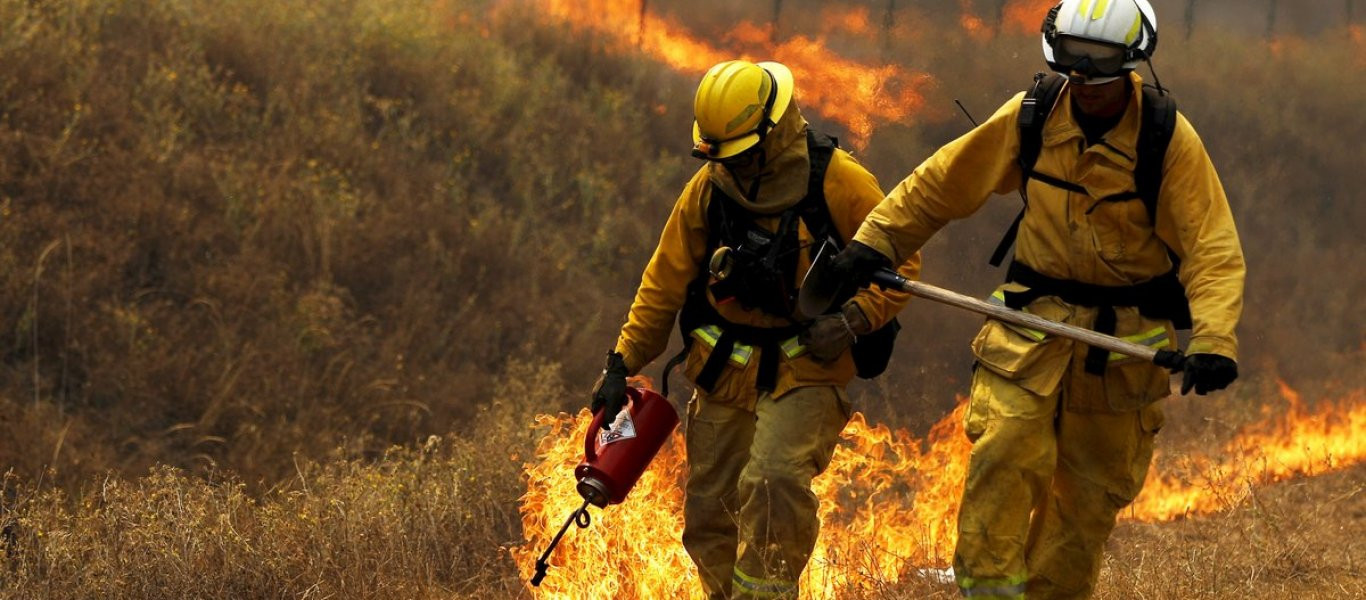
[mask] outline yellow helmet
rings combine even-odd
[[[734,156],[751,148],[762,141],[768,132],[781,118],[790,104],[794,86],[791,71],[783,65],[775,62],[752,63],[740,60],[731,60],[714,65],[703,77],[696,93],[694,105],[695,122],[693,128],[694,156],[710,160],[720,160]]]

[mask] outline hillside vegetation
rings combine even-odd
[[[534,442],[533,415],[582,407],[676,193],[697,165],[687,154],[694,73],[679,73],[594,35],[520,16],[526,2],[411,0],[72,0],[61,2],[0,1],[0,400],[1,530],[0,594],[16,597],[469,597],[516,596],[522,588],[503,548],[521,542],[515,502],[526,486],[517,475]],[[1208,145],[1233,202],[1250,267],[1241,362],[1250,383],[1187,409],[1193,422],[1216,414],[1225,428],[1257,415],[1259,382],[1282,376],[1312,398],[1362,386],[1364,280],[1353,267],[1363,252],[1360,142],[1366,134],[1366,45],[1358,31],[1332,27],[1313,39],[1249,40],[1215,30],[1164,40],[1157,68]],[[928,5],[900,9],[895,33],[827,34],[830,47],[857,60],[892,62],[935,77],[927,111],[909,123],[883,125],[858,154],[888,189],[937,146],[966,130],[953,98],[985,116],[1040,69],[1036,37],[1005,32],[984,41],[962,35],[957,10]],[[888,376],[854,388],[864,411],[897,426],[922,427],[943,415],[966,376],[966,342],[979,320],[920,303],[902,317],[907,327]],[[983,264],[1019,202],[1003,197],[980,219],[952,226],[926,249],[927,280],[980,295],[1002,276]],[[664,3],[703,39],[724,40],[728,16],[764,20],[769,15],[683,9]],[[783,2],[783,32],[822,31],[820,2]],[[812,123],[845,136],[814,110]]]

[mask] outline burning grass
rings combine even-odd
[[[277,597],[540,598],[698,598],[692,568],[680,544],[682,461],[680,438],[667,445],[625,504],[594,511],[589,529],[571,528],[542,587],[533,591],[524,581],[553,529],[579,503],[571,481],[588,415],[539,416],[535,398],[564,393],[556,367],[524,364],[513,370],[468,439],[430,439],[415,448],[394,448],[375,460],[299,461],[295,477],[260,495],[229,474],[198,476],[165,467],[137,479],[107,478],[73,496],[6,477],[0,519],[4,569],[0,597],[89,598]],[[1266,402],[1268,417],[1188,457],[1204,467],[1199,486],[1225,501],[1214,509],[1150,518],[1125,517],[1110,544],[1097,598],[1219,598],[1240,594],[1269,598],[1351,598],[1363,593],[1361,512],[1366,507],[1359,423],[1347,431],[1320,424],[1344,422],[1337,402],[1287,410],[1283,399]],[[967,449],[955,411],[923,438],[854,418],[828,472],[817,480],[824,525],[816,556],[804,580],[812,598],[870,599],[954,597],[957,588],[942,575],[953,543],[952,523]],[[1259,447],[1263,457],[1274,450],[1256,436],[1271,429],[1281,431],[1280,446],[1309,449],[1312,462],[1283,473],[1316,473],[1313,477],[1273,474],[1265,465],[1294,459],[1248,461],[1222,449]],[[1357,449],[1325,462],[1323,449],[1342,446],[1346,439]],[[1167,492],[1154,486],[1139,500]]]
[[[970,448],[961,426],[965,401],[960,398],[959,408],[944,417],[923,440],[904,430],[871,425],[858,413],[843,434],[829,469],[814,484],[821,503],[822,532],[803,580],[805,598],[863,598],[888,593],[943,591],[943,575],[952,555],[958,503]],[[1121,518],[1141,522],[1164,522],[1233,510],[1255,503],[1259,487],[1300,475],[1316,475],[1356,468],[1366,457],[1366,405],[1359,392],[1308,410],[1294,390],[1279,382],[1280,400],[1264,403],[1266,418],[1243,428],[1217,451],[1185,455],[1180,461],[1189,480],[1165,476],[1170,461],[1158,460],[1142,495]],[[701,597],[681,542],[682,489],[686,468],[679,434],[661,453],[626,503],[606,509],[592,528],[574,532],[558,551],[550,576],[536,594],[537,598]],[[523,528],[529,544],[511,553],[528,578],[533,561],[567,513],[580,502],[568,477],[581,457],[581,442],[589,417],[586,411],[574,416],[540,417],[539,424],[549,429],[535,453],[540,461],[527,464],[528,491],[522,504]],[[590,571],[576,565],[595,565]],[[686,569],[691,578],[678,577]]]

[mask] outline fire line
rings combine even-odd
[[[938,422],[922,440],[907,431],[870,423],[856,412],[827,471],[816,479],[814,489],[821,502],[822,529],[813,558],[803,577],[804,598],[836,597],[876,589],[909,577],[934,577],[948,565],[956,538],[954,526],[970,448],[961,428],[966,399],[959,397],[957,408]],[[1360,390],[1309,409],[1293,389],[1281,383],[1281,401],[1285,408],[1240,432],[1213,456],[1188,456],[1168,470],[1159,458],[1141,496],[1121,518],[1150,522],[1218,512],[1234,506],[1256,486],[1299,476],[1313,476],[1348,468],[1366,459],[1366,391]],[[701,598],[695,570],[681,544],[683,487],[687,474],[681,433],[674,433],[624,503],[594,513],[594,527],[569,534],[556,552],[550,578],[533,591],[536,598]],[[582,440],[590,418],[586,410],[576,415],[539,416],[534,427],[545,432],[536,450],[537,461],[524,466],[528,489],[521,506],[525,543],[509,550],[528,578],[538,549],[553,535],[564,515],[582,502],[574,487],[573,471],[582,454]],[[1163,471],[1187,472],[1185,478]]]

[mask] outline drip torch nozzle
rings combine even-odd
[[[609,502],[609,495],[606,490],[605,484],[598,480],[592,477],[583,477],[578,483],[576,487],[577,492],[589,503],[600,508],[605,508]]]
[[[548,547],[536,562],[536,570],[530,582],[533,586],[538,586],[545,577],[549,566],[548,557],[566,532],[571,523],[575,524],[580,528],[587,528],[591,523],[591,518],[587,509],[590,500],[585,499],[584,503],[572,513],[552,540]]]

